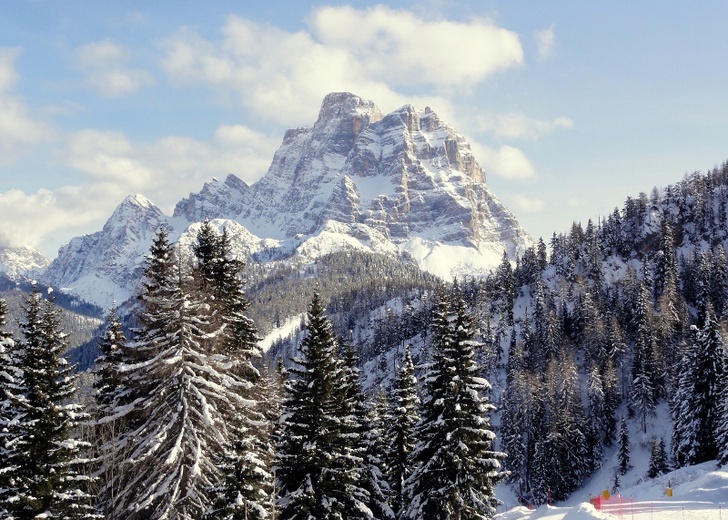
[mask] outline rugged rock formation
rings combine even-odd
[[[504,249],[512,258],[532,242],[510,212],[487,190],[484,171],[478,165],[465,138],[441,120],[431,109],[418,110],[409,105],[384,116],[375,104],[348,93],[335,93],[325,97],[316,123],[311,128],[288,130],[265,177],[250,186],[232,174],[222,183],[216,179],[205,184],[201,191],[178,202],[172,217],[166,217],[142,195],[126,198],[100,232],[74,239],[62,249],[44,277],[46,281],[104,306],[132,295],[138,281],[138,271],[154,235],[161,225],[169,226],[171,239],[189,243],[199,222],[208,218],[228,230],[241,257],[267,251],[266,259],[311,258],[341,247],[353,247],[394,254],[406,253],[424,269],[446,278],[457,275],[485,273],[500,262]]]

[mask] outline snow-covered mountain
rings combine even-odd
[[[52,262],[39,251],[31,247],[21,246],[22,247],[0,248],[0,273],[5,274],[10,280],[18,280],[23,278],[30,279],[40,276],[49,265]]]
[[[438,118],[431,109],[418,110],[409,105],[384,116],[374,103],[348,93],[334,93],[325,97],[314,127],[287,131],[266,175],[251,186],[230,174],[223,183],[216,179],[205,184],[200,192],[190,195],[179,202],[170,218],[140,195],[126,198],[100,232],[75,239],[62,248],[46,274],[45,281],[104,306],[133,294],[140,264],[158,227],[166,224],[175,241],[199,221],[216,218],[238,242],[241,254],[249,255],[265,250],[269,259],[300,256],[309,259],[346,246],[398,255],[407,254],[426,270],[445,278],[465,274],[483,274],[499,263],[505,250],[512,259],[532,243],[530,238],[507,209],[487,190],[484,172],[477,163],[465,138]]]

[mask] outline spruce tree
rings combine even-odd
[[[271,427],[260,404],[266,399],[261,390],[261,376],[254,364],[261,356],[255,324],[247,315],[250,304],[245,294],[241,274],[244,264],[233,253],[226,229],[219,234],[207,220],[202,225],[196,236],[196,242],[193,247],[201,291],[207,295],[206,300],[211,309],[210,328],[220,331],[208,348],[225,356],[232,365],[229,370],[240,380],[239,394],[246,400],[246,407],[237,407],[228,421],[229,435],[222,453],[218,453],[216,462],[222,474],[222,481],[213,488],[214,505],[209,518],[238,518],[261,519],[270,516],[272,509],[273,477],[268,467],[271,461],[270,445]]]
[[[675,397],[675,421],[673,425],[673,456],[677,467],[696,464],[717,458],[719,454],[719,428],[722,418],[721,412],[723,369],[723,342],[710,306],[707,307],[702,331],[693,330],[691,342],[683,358],[678,387]]]
[[[363,469],[361,477],[360,487],[363,492],[361,497],[371,512],[372,517],[381,520],[393,520],[397,517],[389,503],[391,492],[390,485],[387,479],[385,469],[385,458],[387,451],[387,441],[385,434],[387,415],[387,402],[386,395],[382,389],[371,402],[366,403],[362,393],[356,407],[356,414],[358,421],[358,428],[363,461]]]
[[[649,478],[654,478],[663,474],[670,470],[665,447],[664,439],[661,439],[653,438],[647,476]]]
[[[630,446],[629,434],[626,421],[624,417],[622,417],[620,422],[618,454],[618,470],[621,475],[625,475],[632,467],[630,460],[631,449]]]
[[[356,488],[361,480],[363,460],[352,452],[351,441],[342,434],[355,428],[354,418],[351,414],[351,388],[338,352],[338,345],[318,291],[315,291],[307,316],[305,336],[300,346],[300,356],[295,358],[286,383],[282,414],[282,430],[279,435],[280,443],[277,450],[277,479],[279,520],[316,518],[343,519],[356,515],[373,515],[360,498],[362,493]]]
[[[443,293],[433,320],[433,362],[425,378],[426,396],[422,404],[421,418],[416,430],[418,443],[411,456],[415,468],[405,484],[405,505],[402,517],[408,519],[433,518],[486,519],[495,516],[497,501],[494,495],[494,484],[505,476],[501,468],[501,461],[505,455],[492,450],[494,435],[490,428],[489,418],[494,408],[488,401],[486,394],[490,389],[489,383],[479,375],[479,368],[475,360],[474,330],[463,300],[456,294],[455,310],[451,312],[447,297]]]
[[[231,420],[238,412],[252,405],[243,395],[253,384],[237,375],[235,360],[225,351],[220,340],[224,327],[213,314],[216,306],[210,292],[202,290],[203,282],[195,263],[173,255],[165,233],[161,230],[153,244],[144,274],[140,319],[142,326],[130,348],[129,361],[122,366],[133,398],[134,414],[122,441],[128,448],[123,478],[115,507],[117,513],[124,512],[129,518],[200,518],[213,506],[210,491],[218,486],[222,478],[218,464],[231,437]]]
[[[95,377],[93,388],[94,403],[91,414],[91,426],[95,457],[97,462],[95,472],[98,483],[96,495],[97,507],[107,519],[115,519],[114,504],[120,477],[119,471],[125,456],[120,442],[122,433],[126,430],[125,414],[129,409],[126,405],[126,387],[124,374],[119,371],[124,359],[123,349],[127,347],[127,340],[115,306],[112,306],[107,319],[105,330],[98,343],[99,353],[92,370]]]
[[[6,500],[12,496],[12,490],[14,486],[11,476],[14,467],[9,464],[12,448],[12,439],[10,435],[10,424],[16,417],[19,411],[12,399],[11,390],[19,380],[21,374],[18,344],[12,339],[12,335],[5,330],[7,310],[7,306],[5,300],[0,300],[0,460],[5,461],[0,468],[0,517],[4,518],[9,514],[5,506]]]
[[[417,381],[411,353],[411,348],[408,344],[405,351],[404,357],[400,366],[390,400],[389,424],[386,435],[389,445],[385,458],[385,464],[391,489],[391,506],[396,513],[403,507],[403,489],[404,483],[412,472],[410,457],[416,442],[414,431],[419,419],[419,411],[420,401],[417,392]]]
[[[73,437],[78,421],[83,418],[79,405],[71,402],[77,388],[75,370],[62,355],[66,348],[65,333],[60,329],[60,312],[36,291],[32,291],[25,304],[26,320],[19,325],[24,336],[14,357],[17,362],[12,371],[14,379],[7,392],[15,417],[8,430],[11,445],[3,466],[9,469],[10,488],[6,494],[5,508],[16,518],[50,517],[55,518],[97,518],[91,504],[92,498],[88,492],[89,477],[82,452],[89,445]]]

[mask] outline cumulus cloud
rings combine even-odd
[[[487,175],[493,174],[499,177],[511,180],[523,180],[530,179],[535,177],[535,170],[532,164],[522,151],[517,148],[507,145],[503,145],[496,149],[486,146],[474,144],[472,145],[475,156],[479,163],[484,169]]]
[[[151,143],[132,143],[123,133],[94,130],[85,130],[77,133],[70,139],[65,160],[67,165],[85,174],[88,183],[109,183],[117,186],[126,194],[141,191],[164,210],[170,210],[174,203],[191,191],[198,191],[203,183],[212,177],[233,173],[250,183],[264,175],[280,139],[268,137],[243,125],[225,125],[219,127],[209,141],[202,141],[183,136],[168,136]]]
[[[534,32],[534,39],[536,43],[538,59],[544,61],[551,57],[554,48],[555,38],[554,25],[551,25],[549,28],[538,30]]]
[[[511,112],[506,114],[488,115],[481,115],[471,118],[473,126],[479,130],[488,132],[500,139],[517,139],[536,140],[542,136],[557,130],[574,128],[574,123],[572,119],[562,116],[557,117],[551,120],[542,120],[530,117],[521,113]]]
[[[391,84],[400,85],[419,83],[435,86],[457,86],[478,83],[490,75],[521,64],[523,60],[523,51],[517,34],[496,26],[490,20],[476,19],[466,23],[444,20],[424,20],[410,12],[379,5],[365,10],[357,10],[350,6],[324,7],[314,12],[310,24],[314,35],[324,44],[342,50],[366,71],[366,75],[376,77]]]
[[[309,124],[313,116],[311,107],[316,107],[327,93],[335,91],[350,91],[374,100],[388,111],[414,99],[420,88],[435,92],[439,89],[468,88],[494,74],[523,64],[523,52],[518,35],[483,19],[462,22],[425,20],[410,12],[379,6],[363,10],[342,6],[314,10],[308,20],[308,30],[292,32],[233,16],[224,24],[221,40],[208,40],[189,29],[183,29],[163,43],[162,68],[172,82],[205,84],[234,103],[241,103],[255,114],[280,122]]]
[[[531,213],[529,214],[541,213],[545,207],[545,202],[542,200],[521,195],[516,195],[513,199],[514,202],[519,211],[523,213]]]
[[[83,73],[86,86],[105,98],[116,98],[136,92],[145,86],[153,84],[154,80],[151,74],[139,68],[133,68],[128,65],[131,59],[130,53],[126,50],[113,42],[106,40],[84,45],[77,50],[75,64],[77,69]]]
[[[8,91],[17,83],[19,76],[15,68],[15,61],[20,52],[18,48],[13,48],[9,49],[5,48],[0,48],[0,93]]]
[[[22,154],[27,152],[30,146],[48,139],[52,137],[53,131],[48,123],[34,116],[22,98],[15,95],[13,89],[20,78],[15,67],[15,61],[20,53],[18,49],[8,49],[0,48],[0,166],[5,166],[14,163]]]
[[[84,176],[78,184],[53,190],[42,189],[30,194],[15,189],[0,194],[0,221],[16,223],[4,235],[5,241],[12,245],[29,245],[37,247],[61,236],[66,240],[75,234],[95,231],[110,214],[112,209],[127,195],[142,192],[169,215],[176,202],[189,193],[199,191],[204,183],[213,177],[233,173],[248,182],[253,182],[264,174],[275,150],[280,143],[279,138],[270,138],[243,125],[223,125],[206,142],[182,136],[169,136],[150,143],[135,143],[122,133],[91,129],[78,132],[69,138],[65,153],[59,158],[65,165],[78,171]]]

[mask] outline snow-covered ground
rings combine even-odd
[[[680,469],[654,479],[645,479],[631,487],[622,489],[620,495],[612,498],[598,510],[588,502],[574,503],[561,506],[543,506],[534,510],[523,507],[512,508],[495,516],[499,520],[541,519],[556,520],[583,520],[623,518],[633,520],[728,520],[728,471],[717,469],[715,461]],[[672,496],[667,496],[668,488],[672,490]]]

